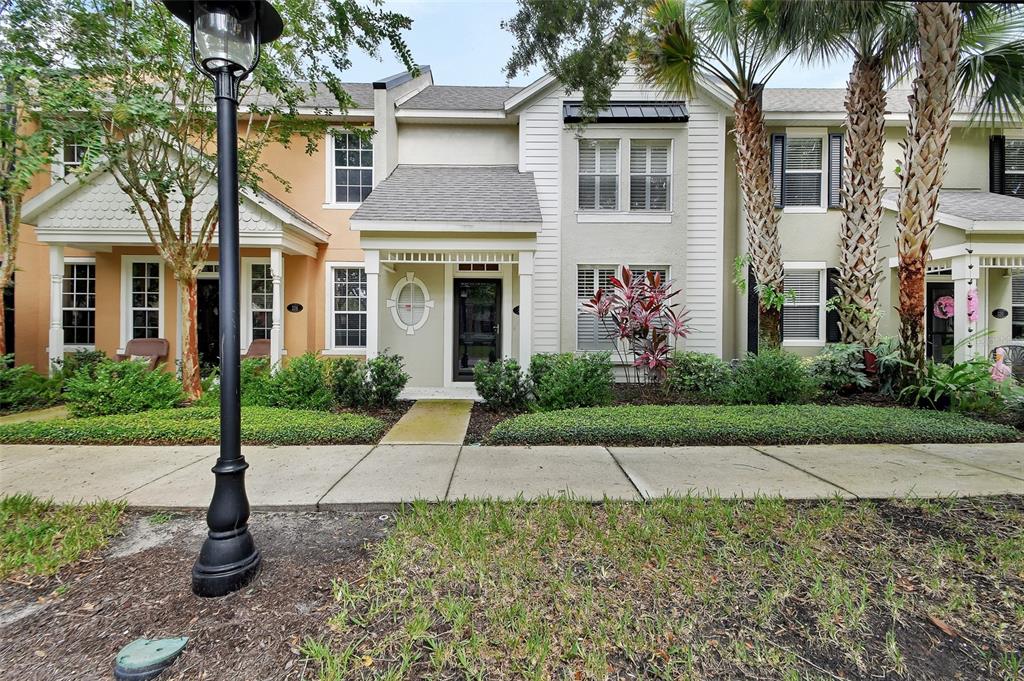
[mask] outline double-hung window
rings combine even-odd
[[[1006,194],[1024,198],[1024,138],[1005,139],[1005,166],[1004,173]]]
[[[160,272],[161,268],[159,262],[151,261],[142,261],[130,263],[129,339],[146,338],[158,338],[160,334]]]
[[[56,152],[56,158],[52,166],[52,176],[56,179],[65,178],[81,166],[86,152],[86,146],[80,142],[77,138],[67,138],[60,144],[60,148]]]
[[[1012,279],[1012,338],[1015,340],[1024,340],[1024,273],[1016,273]]]
[[[95,344],[95,314],[96,304],[95,282],[96,270],[94,262],[69,262],[64,265],[62,304],[62,321],[65,346],[91,346]]]
[[[783,288],[786,298],[783,309],[783,340],[788,343],[813,345],[824,343],[825,312],[825,282],[826,268],[818,269],[786,269]]]
[[[361,267],[339,266],[331,269],[331,302],[333,335],[332,339],[333,347],[338,349],[353,348],[365,348],[367,343],[367,280],[365,270]]]
[[[273,283],[270,263],[252,263],[250,271],[250,299],[252,327],[252,340],[263,339],[269,339],[271,334],[273,311]]]
[[[577,316],[576,349],[580,351],[608,351],[614,349],[614,334],[593,314],[584,308],[584,304],[592,299],[598,289],[609,290],[611,277],[618,275],[620,267],[613,265],[580,265],[577,269]],[[664,279],[668,277],[668,268],[663,266],[629,266],[635,276],[644,276],[647,271],[660,273]]]
[[[350,132],[336,131],[331,135],[333,142],[331,176],[329,184],[333,193],[328,203],[341,204],[357,204],[366,199],[372,189],[373,177],[373,154],[372,141]]]
[[[671,142],[667,140],[652,140],[648,141],[632,140],[630,144],[630,210],[668,211],[670,204],[670,168]]]
[[[824,208],[825,161],[824,144],[825,134],[801,136],[800,134],[786,133],[785,144],[783,194],[783,203],[786,208]]]
[[[619,163],[618,158],[619,140],[580,139],[579,143],[578,160],[578,207],[580,211],[597,210],[618,210]]]

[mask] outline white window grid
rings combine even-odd
[[[1004,169],[1004,180],[1007,193],[1014,196],[1024,197],[1024,138],[1010,138],[1005,140]]]
[[[66,346],[76,347],[92,347],[95,343],[95,263],[83,261],[65,261],[62,287],[62,324],[64,332],[64,342]]]
[[[250,307],[252,324],[251,329],[253,340],[270,338],[273,321],[273,279],[270,263],[252,263],[250,267]]]
[[[333,204],[357,204],[363,202],[372,189],[373,179],[373,142],[351,132],[336,131],[332,135],[333,140],[331,152],[332,172],[331,181]]]
[[[827,174],[826,132],[787,131],[785,139],[783,199],[783,203],[786,209],[824,209],[827,197],[827,189],[825,185]]]
[[[334,348],[365,348],[367,341],[367,280],[364,267],[339,266],[332,268],[331,275],[332,313],[332,342]]]
[[[129,339],[146,338],[158,338],[160,334],[160,263],[151,261],[135,261],[130,264],[129,315]]]

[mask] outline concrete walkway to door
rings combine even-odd
[[[461,445],[466,435],[473,403],[471,400],[419,400],[412,407],[391,429],[379,443],[383,445]]]

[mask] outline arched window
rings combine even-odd
[[[428,290],[421,280],[416,279],[414,273],[410,272],[393,289],[391,299],[387,301],[387,305],[391,310],[395,323],[406,331],[407,335],[411,335],[425,324],[429,315],[429,311],[434,307],[434,301],[430,300]]]

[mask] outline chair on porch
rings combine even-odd
[[[271,350],[271,343],[270,339],[255,339],[250,344],[246,352],[242,357],[243,359],[258,358],[270,358]]]
[[[124,354],[116,354],[115,361],[124,361],[130,359],[148,359],[148,366],[150,370],[155,369],[162,361],[166,360],[169,353],[169,343],[166,339],[158,338],[132,339],[126,344]]]
[[[998,351],[1002,350],[1004,354],[1004,362],[1011,370],[1012,374],[1017,381],[1024,382],[1024,345],[1003,345],[992,350],[991,357],[994,360]]]

